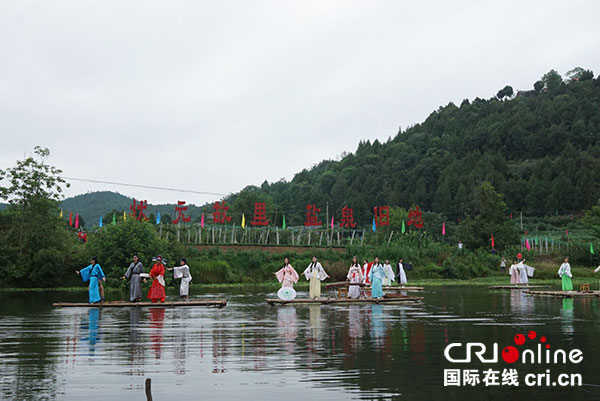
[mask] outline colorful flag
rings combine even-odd
[[[332,215],[331,222],[331,229],[335,228],[334,227],[334,218]]]
[[[286,227],[286,222],[285,215],[283,215],[283,220],[282,229],[284,229],[285,231]]]
[[[242,217],[241,226],[244,230],[245,228],[245,216],[246,215],[242,214]]]
[[[61,219],[63,216],[63,209],[61,209],[60,214]]]
[[[156,224],[160,224],[161,219],[160,216],[160,212],[158,209],[156,219]]]
[[[100,228],[103,227],[103,218],[101,215],[99,221],[99,226]]]
[[[405,228],[405,224],[403,219],[402,222],[402,226],[401,230],[402,234],[404,234],[406,230]]]
[[[376,226],[375,219],[373,219],[372,226],[372,231],[375,232],[376,232]]]
[[[204,213],[202,213],[201,218],[201,228],[204,228]]]
[[[73,226],[73,216],[72,212],[70,212],[69,217],[69,226]]]
[[[79,216],[77,212],[76,214],[75,223],[75,227],[76,229],[79,228]]]
[[[126,221],[126,213],[127,212],[123,211],[123,220]]]
[[[445,224],[445,220],[443,223],[442,230],[442,235],[445,236],[446,232]]]
[[[116,215],[117,214],[113,213],[112,224],[115,225],[116,225]]]
[[[594,248],[593,249],[593,245],[594,244],[590,243],[590,254],[595,255]]]
[[[530,244],[527,238],[525,239],[526,249],[529,251],[531,248]]]
[[[495,243],[493,233],[491,236],[491,244],[492,248],[495,248]]]

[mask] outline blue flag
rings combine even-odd
[[[376,230],[376,226],[375,219],[373,219],[372,228],[373,232],[377,231]]]
[[[160,212],[158,209],[156,219],[156,224],[160,224]]]
[[[99,226],[100,228],[103,227],[103,219],[101,215],[99,221]]]

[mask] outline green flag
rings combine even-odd
[[[594,250],[593,245],[594,244],[590,243],[590,252],[592,255],[596,255],[595,254]]]
[[[282,229],[286,229],[286,224],[285,215],[283,215],[283,220]]]
[[[402,224],[401,232],[404,234],[406,230],[405,228],[405,224],[403,219]]]
[[[116,217],[114,213],[113,212],[112,224],[115,225],[116,225]]]

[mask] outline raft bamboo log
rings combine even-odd
[[[529,285],[531,286],[523,285],[498,285],[496,286],[490,286],[487,288],[492,289],[523,289],[525,290],[533,288],[550,288],[550,286],[538,285]]]
[[[98,307],[102,308],[115,307],[172,307],[195,306],[214,306],[223,307],[227,305],[227,301],[223,299],[216,300],[202,300],[180,301],[176,301],[160,303],[141,302],[116,301],[92,304],[86,303],[75,303],[63,302],[53,303],[53,306],[58,307]]]
[[[600,291],[585,292],[571,291],[525,291],[524,293],[528,295],[537,296],[543,296],[565,298],[588,297],[600,297]]]
[[[400,298],[385,298],[381,299],[367,298],[359,298],[355,299],[349,298],[330,298],[308,299],[295,299],[291,300],[271,299],[266,299],[266,302],[270,304],[271,306],[276,305],[299,304],[334,304],[345,303],[343,304],[354,303],[381,304],[388,303],[417,303],[422,301],[423,297],[402,297]]]

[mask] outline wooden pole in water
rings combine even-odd
[[[146,378],[145,383],[145,393],[147,401],[153,401],[153,398],[151,392],[151,380],[150,378]]]

